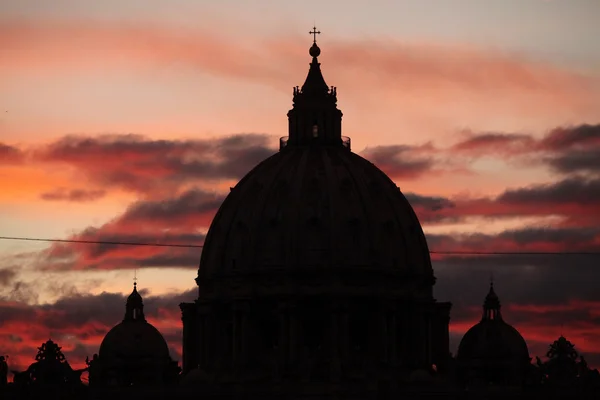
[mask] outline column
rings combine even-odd
[[[390,306],[389,325],[388,340],[390,347],[390,357],[389,361],[392,367],[396,367],[398,359],[397,355],[398,351],[397,334],[397,311],[396,302],[391,302]]]
[[[248,329],[248,324],[249,302],[246,300],[238,300],[234,302],[233,309],[233,317],[234,329],[232,353],[234,366],[240,366],[245,364],[247,360],[249,334]]]
[[[212,372],[215,366],[214,357],[215,348],[218,344],[216,336],[214,335],[215,321],[215,317],[213,308],[206,308],[205,317],[205,321],[203,334],[204,338],[203,343],[203,357],[200,362],[203,369],[209,370]]]
[[[239,305],[237,301],[232,304],[231,313],[232,327],[231,344],[230,342],[231,350],[231,365],[234,371],[238,364],[239,343],[240,339],[240,315]]]
[[[348,300],[344,299],[341,304],[340,323],[339,328],[340,348],[340,352],[342,361],[346,361],[349,356],[349,350],[350,346],[349,341],[349,323],[348,304]]]
[[[197,325],[197,307],[195,303],[181,303],[180,308],[182,312],[183,332],[182,365],[184,374],[185,373],[196,367],[198,362],[197,353],[198,346]]]
[[[288,341],[289,335],[288,320],[287,316],[288,306],[287,302],[282,302],[278,305],[279,325],[279,339],[278,343],[279,349],[278,353],[281,367],[287,364],[287,354],[289,350],[289,345]]]
[[[388,362],[388,333],[387,308],[385,302],[380,302],[379,307],[379,342],[380,340],[379,347],[380,361],[384,362]]]
[[[211,327],[209,322],[210,318],[211,310],[210,306],[203,304],[198,306],[198,323],[199,321],[198,338],[197,363],[201,370],[202,369],[206,368],[208,364],[210,355],[210,347],[211,333],[210,331]]]
[[[338,300],[333,300],[330,304],[330,327],[329,331],[330,333],[329,337],[330,349],[330,382],[338,382],[341,378],[340,342],[340,328],[341,306]]]
[[[296,301],[293,301],[288,304],[289,322],[289,350],[288,355],[290,364],[294,366],[298,365],[299,357],[298,358],[299,351],[299,347],[298,334],[299,326],[297,305]]]

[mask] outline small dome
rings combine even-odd
[[[105,360],[108,358],[169,358],[169,352],[167,344],[163,337],[157,329],[146,321],[143,310],[143,301],[142,297],[137,290],[137,286],[134,282],[134,287],[132,292],[127,298],[125,315],[123,321],[111,329],[106,335],[101,344],[99,352],[99,356]]]
[[[460,342],[457,355],[457,362],[459,369],[459,374],[464,383],[472,384],[477,382],[520,385],[525,381],[530,361],[527,344],[519,332],[503,320],[500,310],[500,301],[493,288],[493,282],[484,302],[483,311],[483,316],[480,322],[467,331]]]
[[[142,359],[147,358],[169,358],[169,350],[166,342],[160,332],[152,325],[145,321],[123,321],[111,329],[106,335],[101,344],[99,352],[99,357],[104,359],[109,358],[138,358]]]
[[[503,321],[498,320],[496,321],[481,321],[466,332],[460,343],[457,356],[458,359],[505,358],[529,359],[528,347],[524,339],[521,335],[515,328]]]
[[[501,304],[499,298],[494,290],[493,282],[490,282],[490,287],[483,304],[483,316],[480,322],[467,331],[460,343],[457,356],[462,359],[479,358],[504,358],[515,357],[520,359],[529,358],[528,348],[526,342],[517,330],[503,320],[501,313]]]

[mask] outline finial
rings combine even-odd
[[[321,32],[316,30],[316,26],[313,26],[313,30],[308,33],[313,35],[313,44],[316,44],[316,35],[321,33]]]
[[[316,43],[316,35],[321,33],[322,32],[316,30],[316,27],[313,27],[313,30],[308,33],[313,35],[313,44],[309,50],[309,54],[314,58],[318,57],[320,54],[320,49]]]
[[[133,280],[134,284],[134,289],[136,289],[137,283],[137,269],[134,269],[134,276]]]
[[[493,270],[490,274],[490,288],[493,289],[494,281]]]

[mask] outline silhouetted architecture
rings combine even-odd
[[[35,358],[35,362],[28,367],[24,372],[12,371],[14,384],[22,389],[27,389],[38,390],[48,390],[51,388],[55,390],[62,390],[69,393],[73,390],[81,386],[81,373],[86,369],[73,370],[63,354],[60,347],[50,339],[40,347],[38,347],[38,352]]]
[[[560,336],[550,347],[546,355],[547,359],[544,363],[538,356],[536,362],[541,374],[541,380],[546,386],[556,390],[565,389],[579,389],[593,387],[597,388],[600,383],[600,376],[597,369],[591,370],[582,355],[581,357],[575,349],[575,346],[564,337]]]
[[[195,303],[181,303],[184,330],[183,353],[183,374],[192,374],[205,391],[225,395],[229,390],[256,396],[261,393],[288,397],[304,391],[319,397],[336,392],[344,398],[364,398],[378,391],[392,392],[398,383],[429,376],[433,366],[443,372],[449,356],[448,331],[450,303],[438,303],[431,294],[435,281],[426,240],[415,212],[397,186],[376,166],[351,151],[349,139],[342,136],[341,125],[342,112],[337,108],[337,91],[325,83],[318,59],[320,50],[315,41],[309,51],[312,60],[304,86],[293,90],[293,108],[289,112],[289,136],[280,140],[280,151],[255,167],[233,188],[213,220],[204,245],[197,277],[199,296]]]
[[[8,365],[6,359],[8,356],[7,357],[3,356],[0,356],[0,391],[1,393],[2,389],[6,387],[8,382]]]
[[[93,356],[92,360],[86,360],[89,368],[89,380],[90,386],[158,386],[177,382],[178,376],[180,370],[176,362],[171,359],[166,341],[157,329],[146,321],[142,297],[138,292],[136,282],[127,300],[125,314],[123,321],[114,327],[107,333],[100,346],[99,354]]]
[[[462,384],[467,386],[495,384],[496,385],[523,386],[527,380],[530,370],[531,361],[526,342],[516,329],[504,321],[502,317],[500,301],[491,282],[489,292],[486,297],[483,306],[483,313],[481,321],[467,331],[460,343],[457,355],[457,377]]]
[[[463,336],[456,359],[450,356],[448,327],[451,304],[438,302],[433,297],[434,276],[427,243],[417,216],[399,188],[376,166],[351,151],[350,139],[342,136],[342,113],[337,107],[337,90],[325,83],[318,60],[320,53],[314,28],[309,71],[304,85],[293,89],[293,108],[288,112],[289,136],[280,139],[280,151],[255,167],[230,192],[212,222],[204,244],[197,276],[198,298],[192,303],[180,303],[183,325],[183,373],[171,358],[164,337],[145,318],[142,298],[135,285],[127,300],[124,320],[107,333],[97,354],[86,360],[90,387],[82,392],[79,377],[83,370],[73,371],[54,342],[49,341],[41,347],[35,363],[22,373],[15,373],[14,384],[5,385],[6,359],[0,357],[0,399],[47,398],[105,399],[231,399],[342,400],[441,399],[600,399],[598,371],[591,369],[562,335],[550,348],[546,361],[532,365],[524,338],[502,318],[500,302],[492,283],[484,302],[482,319]],[[33,394],[29,389],[37,385],[43,389]],[[46,389],[53,385],[60,388],[60,393]]]

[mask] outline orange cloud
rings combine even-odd
[[[388,40],[355,42],[330,40],[322,58],[327,65],[326,78],[331,79],[349,95],[342,100],[360,104],[372,113],[384,108],[388,114],[391,107],[401,111],[406,119],[426,120],[432,118],[448,122],[459,120],[479,126],[510,111],[511,117],[544,115],[550,124],[559,124],[573,119],[588,120],[599,116],[600,84],[598,76],[586,77],[564,69],[531,61],[515,55],[451,44],[396,43]],[[172,67],[191,68],[226,78],[241,79],[261,83],[289,93],[292,85],[301,83],[307,68],[307,43],[296,36],[285,36],[275,39],[254,38],[245,33],[231,30],[228,37],[208,34],[212,27],[190,31],[172,30],[159,26],[104,24],[92,21],[73,22],[5,21],[0,24],[0,56],[4,61],[2,71],[6,74],[25,74],[29,71],[47,71],[52,68],[61,73],[72,69],[119,68],[126,66],[163,68]],[[394,115],[388,122],[399,119]],[[359,120],[357,115],[348,118]]]

